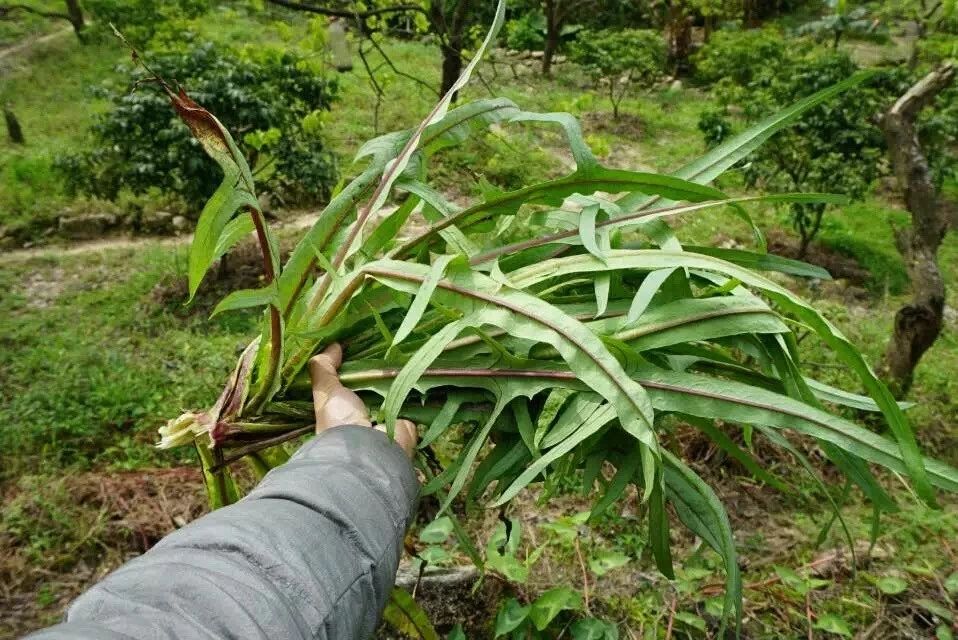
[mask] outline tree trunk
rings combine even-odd
[[[9,105],[4,107],[4,117],[9,138],[12,143],[21,145],[25,145],[25,140],[20,123],[9,106]]]
[[[442,64],[441,87],[440,92],[443,96],[450,90],[462,72],[463,64],[461,49],[461,40],[456,39],[455,43],[451,40],[449,45],[442,47],[443,60]],[[453,101],[456,102],[457,96],[453,96]]]
[[[689,71],[689,57],[691,52],[692,30],[692,18],[685,13],[684,8],[680,3],[675,2],[668,8],[668,20],[667,31],[669,64],[675,76],[683,75]]]
[[[84,17],[78,0],[65,0],[68,19],[72,26],[78,39],[84,40],[84,36],[83,32],[85,27]]]
[[[430,17],[433,27],[444,41],[440,46],[443,55],[440,93],[444,95],[451,89],[462,72],[463,66],[463,60],[462,53],[465,39],[466,19],[472,0],[458,0],[450,16],[445,10],[443,0],[433,0],[430,6]],[[458,97],[454,95],[452,99],[454,103]]]
[[[882,123],[894,171],[912,219],[911,228],[899,230],[896,235],[896,244],[904,259],[912,284],[912,302],[896,312],[893,334],[886,350],[882,371],[897,398],[906,395],[912,383],[914,371],[923,355],[933,344],[941,331],[945,298],[945,288],[937,262],[937,252],[948,228],[946,212],[941,205],[928,163],[920,144],[916,122],[921,112],[955,77],[953,65],[945,65],[927,75],[907,91],[884,115]]]
[[[558,14],[560,0],[545,0],[544,5],[544,9],[546,20],[546,35],[543,52],[542,67],[542,74],[550,77],[552,68],[553,59],[557,51],[559,46],[561,26]]]

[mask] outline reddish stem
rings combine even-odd
[[[267,400],[274,379],[279,369],[282,355],[282,323],[280,311],[275,304],[270,304],[270,357],[267,370],[260,388],[254,396],[247,404],[247,408],[254,412]],[[264,276],[267,286],[272,285],[276,277],[266,229],[266,225],[262,212],[257,208],[249,207],[249,212],[254,225],[263,258]]]

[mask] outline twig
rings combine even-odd
[[[439,91],[422,79],[407,72],[405,72],[396,67],[392,60],[388,56],[384,50],[371,34],[367,39],[382,57],[385,63],[393,72],[414,82],[424,88],[437,97],[441,97]]]
[[[379,115],[382,102],[384,95],[384,90],[376,78],[373,69],[371,69],[362,45],[359,46],[358,51],[359,57],[363,65],[366,70],[369,82],[375,92],[376,98],[373,117],[374,134],[379,135]]]
[[[673,595],[670,606],[666,632],[665,640],[671,640],[673,631],[674,619],[676,610],[677,602],[677,596]]]
[[[744,589],[759,589],[776,584],[781,582],[781,577],[777,575],[764,580],[744,585]],[[838,555],[837,551],[817,559],[800,567],[800,570],[808,569],[812,569],[818,566],[835,560]],[[721,590],[724,585],[718,584],[705,585],[702,589],[702,593],[708,595],[713,595]]]
[[[360,12],[355,10],[327,8],[290,0],[268,0],[268,2],[285,8],[341,18],[353,18],[364,20],[377,15],[392,13],[417,12],[424,14],[428,17],[428,13],[423,7],[410,4],[376,8]]]
[[[814,640],[813,627],[813,616],[811,606],[810,591],[806,591],[805,596],[805,603],[807,627],[807,640]]]
[[[591,616],[590,605],[590,598],[589,591],[590,589],[588,577],[588,571],[584,561],[584,560],[578,535],[575,537],[574,544],[577,558],[582,572],[583,590],[584,609],[587,615]]]

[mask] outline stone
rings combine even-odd
[[[175,216],[171,213],[163,210],[144,213],[142,217],[140,225],[142,231],[155,234],[169,234],[173,229],[172,221]]]
[[[60,234],[71,239],[91,239],[102,235],[117,224],[117,217],[112,214],[101,213],[99,214],[90,214],[60,218],[58,228]]]
[[[187,232],[191,226],[190,221],[185,217],[181,215],[177,215],[172,218],[171,222],[173,230],[177,233]]]

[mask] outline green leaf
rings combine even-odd
[[[463,395],[451,393],[447,397],[441,409],[436,415],[423,436],[420,440],[418,448],[423,449],[429,446],[441,435],[446,431],[459,409],[463,401]]]
[[[858,376],[862,383],[881,408],[898,443],[906,472],[915,484],[916,491],[928,504],[935,505],[934,493],[922,463],[922,459],[912,431],[904,415],[885,385],[877,378],[861,354],[836,327],[829,322],[813,307],[785,288],[750,271],[724,261],[707,256],[678,251],[651,250],[609,251],[606,261],[600,261],[589,255],[584,255],[548,260],[512,273],[509,277],[516,285],[523,288],[548,279],[586,272],[597,272],[627,268],[650,270],[678,266],[716,272],[762,290],[772,300],[807,324]]]
[[[534,296],[504,287],[493,280],[476,272],[457,273],[437,285],[445,294],[448,305],[473,314],[443,328],[426,343],[431,347],[427,357],[421,357],[424,346],[404,368],[394,384],[397,390],[385,401],[387,422],[397,414],[402,400],[416,379],[464,326],[494,325],[518,338],[536,341],[547,341],[555,347],[579,380],[607,399],[616,407],[616,412],[624,429],[639,441],[643,457],[643,470],[648,477],[655,473],[657,444],[653,431],[651,406],[646,403],[647,396],[641,386],[632,382],[618,361],[589,329],[550,304]],[[422,283],[427,278],[421,266],[385,260],[368,265],[364,270],[384,282]],[[483,442],[475,440],[468,453],[474,456]],[[452,334],[448,328],[455,326]],[[489,432],[487,427],[480,434]]]
[[[609,572],[626,565],[632,560],[629,556],[618,551],[603,551],[593,556],[589,562],[589,568],[595,575],[601,577]]]
[[[545,630],[554,619],[564,610],[580,610],[582,606],[582,598],[578,592],[568,587],[556,587],[545,592],[532,603],[529,613],[529,618],[540,632]]]
[[[925,598],[917,598],[911,602],[942,620],[951,624],[954,624],[956,618],[954,613],[948,608],[935,601]]]
[[[274,283],[268,286],[258,289],[247,289],[235,291],[219,302],[212,312],[211,317],[223,312],[254,307],[278,304],[278,292]]]
[[[462,625],[457,623],[452,629],[448,635],[446,640],[467,640],[466,636],[463,630]]]
[[[590,519],[592,523],[600,516],[616,501],[623,495],[629,484],[633,482],[636,473],[641,469],[641,458],[638,451],[634,450],[627,454],[619,464],[616,473],[601,498],[596,502],[591,511]]]
[[[676,620],[700,632],[706,632],[707,624],[705,620],[699,616],[690,612],[676,612],[675,617]]]
[[[569,436],[559,444],[545,453],[531,464],[502,494],[492,506],[500,506],[513,498],[526,486],[542,473],[554,462],[571,451],[579,444],[597,433],[615,418],[615,409],[609,404],[596,411]]]
[[[958,571],[955,571],[948,576],[943,583],[945,588],[949,594],[954,594],[958,593]]]
[[[510,598],[500,605],[495,622],[494,637],[499,637],[507,634],[518,628],[528,617],[531,607],[529,606],[523,606],[514,598]]]
[[[573,640],[618,640],[619,636],[618,628],[614,623],[594,618],[585,618],[576,621],[570,628],[570,632]]]
[[[637,374],[637,378],[648,391],[657,410],[686,413],[705,418],[728,420],[795,430],[823,441],[831,443],[855,456],[899,472],[906,472],[900,449],[892,442],[853,423],[783,395],[737,382],[693,374],[673,372],[649,368]],[[933,485],[952,491],[958,490],[958,471],[934,460],[924,460],[924,466]]]
[[[434,566],[443,564],[452,560],[452,556],[448,551],[441,547],[437,546],[427,546],[420,551],[419,558],[429,566]]]
[[[401,152],[385,167],[379,184],[374,191],[369,202],[362,207],[360,217],[357,221],[356,226],[360,231],[364,221],[371,218],[382,208],[389,196],[393,185],[403,173],[420,143],[426,130],[430,125],[440,122],[447,113],[452,100],[458,92],[468,81],[485,52],[498,33],[504,21],[505,11],[505,0],[499,0],[493,21],[484,39],[469,62],[463,69],[460,75],[407,140]]]
[[[447,227],[455,225],[464,230],[470,226],[493,217],[517,214],[522,205],[537,204],[559,206],[565,198],[574,194],[591,194],[601,191],[614,193],[633,192],[662,195],[680,200],[696,202],[727,199],[724,193],[714,188],[663,175],[598,167],[588,171],[578,171],[568,176],[540,183],[495,196],[431,225],[428,230],[397,248],[391,255],[395,257],[405,257],[416,247],[432,239]]]
[[[704,420],[690,416],[683,416],[684,419],[708,436],[711,441],[742,465],[752,476],[786,494],[790,489],[784,482],[761,467],[758,461],[749,453],[741,448],[727,435],[708,420]]]
[[[221,245],[221,237],[229,222],[237,210],[244,206],[257,208],[258,204],[254,196],[248,191],[238,186],[235,177],[227,176],[205,205],[197,223],[190,251],[188,272],[190,301],[194,296],[206,273],[217,255],[217,250]],[[230,233],[236,233],[234,228]]]
[[[599,204],[585,206],[580,213],[579,222],[579,232],[582,243],[588,252],[601,260],[603,259],[603,252],[599,247],[597,243],[596,228],[596,217],[599,211]]]
[[[254,224],[249,211],[242,213],[228,222],[221,233],[215,249],[212,261],[218,260],[230,250],[234,245],[254,231]]]
[[[404,635],[415,640],[439,640],[439,636],[429,619],[427,614],[408,592],[394,587],[390,593],[390,598],[383,613],[383,618],[386,623]]]
[[[773,271],[801,277],[831,280],[831,276],[828,271],[821,267],[800,261],[767,253],[756,253],[742,250],[703,246],[683,245],[684,250],[714,257],[748,268],[761,271]]]
[[[881,592],[887,595],[897,595],[902,593],[908,589],[908,582],[897,576],[882,576],[877,579],[875,584]]]
[[[634,297],[626,317],[626,324],[632,324],[636,323],[648,307],[653,297],[658,291],[666,280],[675,272],[675,268],[667,268],[650,272],[643,280]]]
[[[510,122],[528,122],[551,123],[559,124],[565,132],[569,143],[569,147],[576,165],[577,170],[587,171],[599,165],[597,160],[583,137],[579,121],[569,113],[537,113],[523,111],[511,117]]]
[[[733,535],[727,514],[719,499],[708,485],[690,469],[669,452],[663,452],[664,478],[668,497],[681,521],[692,531],[701,538],[722,558],[726,574],[726,591],[723,626],[726,618],[734,615],[736,630],[740,626],[742,615],[742,584]]]
[[[394,347],[403,341],[415,328],[420,321],[436,288],[438,281],[442,278],[449,263],[458,256],[452,255],[441,255],[436,258],[431,268],[428,276],[423,282],[394,336],[390,347]]]
[[[674,571],[670,547],[671,543],[670,539],[668,515],[665,506],[665,493],[662,489],[661,475],[657,474],[649,504],[648,522],[649,532],[649,545],[657,568],[663,575],[670,579],[674,579]]]
[[[452,534],[454,529],[452,521],[449,517],[440,517],[435,520],[422,529],[419,533],[419,540],[426,544],[440,544],[448,540]]]
[[[852,637],[852,632],[847,622],[840,615],[827,613],[820,615],[813,626],[816,629],[832,634],[848,637]]]

